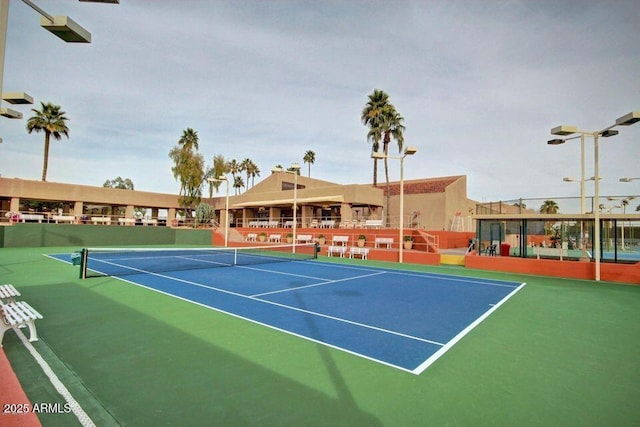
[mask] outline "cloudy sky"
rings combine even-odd
[[[308,171],[301,158],[308,149],[316,153],[310,176],[335,182],[366,184],[372,181],[372,160],[360,114],[373,88],[385,90],[406,122],[405,144],[418,147],[418,154],[405,160],[405,179],[458,175],[468,176],[468,196],[480,202],[521,198],[579,196],[579,185],[562,182],[564,176],[580,176],[580,145],[577,140],[560,146],[547,146],[551,127],[568,123],[588,132],[603,129],[628,112],[640,110],[640,11],[636,1],[366,1],[230,1],[122,0],[119,5],[92,4],[69,0],[35,0],[50,15],[67,15],[92,33],[92,44],[68,44],[39,27],[40,16],[25,4],[16,0],[10,3],[3,92],[25,92],[34,97],[38,109],[41,101],[59,104],[69,117],[70,139],[52,143],[47,181],[99,185],[118,176],[131,179],[138,190],[177,194],[179,187],[171,172],[170,151],[186,128],[196,129],[207,165],[219,153],[227,159],[252,159],[266,177],[274,165],[298,162]],[[617,181],[621,177],[640,177],[640,127],[622,127],[618,136],[600,141],[601,194],[608,195],[640,194],[640,181],[624,184]],[[0,175],[39,180],[42,172],[43,135],[24,131],[31,107],[8,106],[24,113],[25,120],[0,120]],[[593,142],[587,141],[587,177],[593,176]],[[391,163],[391,180],[399,180],[399,161]]]

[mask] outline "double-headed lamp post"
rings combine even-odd
[[[400,202],[399,210],[400,208],[399,231],[399,263],[403,263],[403,239],[404,217],[404,159],[409,155],[414,155],[417,151],[416,147],[409,146],[404,151],[402,156],[392,156],[382,153],[376,152],[372,152],[371,157],[375,159],[383,159],[388,158],[400,160]],[[388,205],[386,209],[389,209]]]
[[[228,246],[229,222],[229,181],[226,176],[222,175],[217,178],[208,178],[207,181],[212,182],[225,182],[226,186],[225,211],[225,233],[224,246],[226,247]]]
[[[293,221],[292,225],[293,243],[294,243],[292,251],[295,253],[295,244],[297,240],[297,186],[298,188],[297,180],[299,172],[301,168],[298,162],[294,162],[288,170],[286,170],[280,167],[273,168],[271,172],[281,172],[290,173],[294,175],[293,212]]]
[[[91,33],[67,16],[54,16],[50,15],[30,0],[22,0],[22,2],[29,6],[41,15],[41,26],[64,41],[70,42],[91,43]],[[33,98],[25,93],[4,93],[2,87],[8,20],[9,4],[9,0],[0,0],[0,101],[5,100],[13,104],[33,104]],[[0,115],[12,119],[22,119],[22,113],[8,108],[2,108],[0,105]],[[119,0],[80,0],[80,1],[100,3],[119,3]]]
[[[614,124],[607,127],[602,130],[590,132],[580,130],[574,126],[561,125],[551,129],[551,134],[555,135],[564,136],[578,134],[582,136],[592,136],[594,140],[594,176],[595,184],[594,207],[593,211],[594,215],[594,238],[595,278],[596,282],[600,280],[600,260],[601,256],[600,233],[600,212],[598,207],[600,195],[599,194],[599,138],[614,136],[618,134],[617,130],[612,129],[619,126],[628,126],[640,121],[640,111],[634,111],[618,118]],[[556,139],[548,141],[548,144],[555,145],[561,144],[572,138],[565,139]]]

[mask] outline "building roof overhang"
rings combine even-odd
[[[233,208],[259,207],[274,206],[286,206],[293,205],[295,199],[291,198],[281,199],[257,201],[251,201],[233,204],[229,207]],[[340,203],[344,202],[344,195],[335,195],[333,196],[327,196],[296,198],[295,202],[300,205],[307,204],[321,204]]]

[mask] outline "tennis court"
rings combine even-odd
[[[74,253],[77,247],[0,249],[0,267],[3,283],[12,283],[22,292],[22,297],[45,316],[37,322],[39,341],[31,343],[97,426],[218,425],[399,426],[438,425],[466,426],[473,425],[601,425],[634,426],[640,416],[637,360],[640,338],[640,287],[609,283],[496,273],[451,266],[433,267],[335,258],[318,260],[332,273],[358,277],[365,271],[393,273],[403,287],[406,275],[428,276],[526,285],[482,321],[419,376],[390,366],[332,345],[290,333],[133,283],[134,275],[78,279],[78,268],[51,258],[50,254]],[[65,403],[16,334],[7,332],[3,349],[31,402]],[[294,300],[297,291],[305,305],[285,304],[319,312],[314,298],[334,298],[349,306],[360,315],[378,286],[389,289],[390,283],[368,286],[373,279],[361,278],[355,291],[338,282],[273,295]],[[224,275],[235,267],[209,270],[220,279],[213,286],[240,294],[244,302],[268,285],[245,279],[232,286]],[[80,425],[72,413],[37,414],[46,427]],[[385,307],[379,309],[393,319],[411,316],[410,309],[391,311]],[[287,264],[306,266],[315,265],[313,260],[269,265],[279,271]],[[319,324],[318,315],[301,316],[299,323]],[[203,289],[213,298],[226,299],[229,293]],[[419,298],[419,293],[406,292],[404,300]],[[448,282],[447,286],[464,288],[463,282]],[[308,279],[291,276],[303,287]],[[308,294],[313,288],[324,296]],[[281,312],[288,317],[292,307]]]
[[[475,326],[523,287],[523,283],[394,270],[323,262],[315,259],[315,247],[311,245],[277,246],[235,249],[90,249],[85,263],[90,274],[120,277],[128,283],[143,287],[332,347],[405,371],[420,374]],[[71,253],[51,256],[63,261],[70,261]]]

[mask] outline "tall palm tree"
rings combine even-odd
[[[405,127],[403,124],[404,118],[397,112],[392,104],[390,104],[383,110],[382,123],[381,127],[383,132],[383,153],[388,156],[389,144],[392,138],[397,142],[399,152],[402,152],[404,140],[404,133]],[[384,165],[385,163],[385,172],[387,185],[389,181],[388,164],[388,158],[385,158]]]
[[[377,152],[380,147],[380,143],[383,137],[382,122],[383,111],[389,104],[389,96],[382,90],[375,89],[368,97],[368,100],[361,113],[361,122],[370,129],[367,134],[367,141],[371,143],[373,152]],[[373,185],[377,185],[377,158],[374,158]]]
[[[310,177],[310,172],[311,164],[314,164],[315,160],[315,152],[311,150],[307,150],[303,158],[304,163],[308,163],[308,177]]]
[[[255,177],[260,176],[260,172],[261,172],[258,166],[254,164],[252,164],[251,177],[251,186],[254,186],[255,178]]]
[[[28,119],[26,126],[28,133],[44,131],[45,136],[44,149],[44,156],[42,176],[42,181],[46,181],[48,166],[50,139],[52,135],[55,140],[61,140],[63,135],[69,138],[69,129],[66,123],[69,119],[65,116],[66,112],[61,111],[61,106],[48,103],[41,102],[41,110],[31,109],[36,114]]]
[[[368,138],[372,143],[375,152],[380,148],[380,141],[382,139],[384,155],[388,156],[389,145],[392,139],[397,141],[399,151],[402,151],[404,140],[404,133],[405,127],[403,124],[404,119],[397,111],[394,105],[389,101],[389,97],[385,92],[376,89],[369,97],[369,100],[362,112],[361,119],[365,125],[369,126]],[[386,220],[387,226],[390,225],[389,209],[390,191],[388,161],[388,157],[385,157],[384,162],[385,168],[386,190],[386,201],[387,205],[386,214]],[[377,185],[377,163],[374,163],[374,185]]]
[[[249,158],[245,158],[242,162],[241,164],[241,168],[246,174],[247,179],[246,183],[248,187],[249,183],[249,182],[252,177],[255,177],[256,171],[257,170],[259,171],[257,167],[254,162],[250,159]]]
[[[233,181],[233,186],[235,190],[235,194],[237,195],[240,194],[240,188],[244,187],[245,185],[243,180],[241,176],[236,176]]]
[[[238,174],[242,170],[240,162],[239,164],[236,159],[232,159],[231,161],[227,162],[227,171],[231,173],[234,180],[235,182],[236,174]]]
[[[192,149],[199,150],[199,138],[196,131],[192,128],[188,128],[184,130],[182,135],[178,142],[178,145],[182,146],[184,150],[191,151]]]

